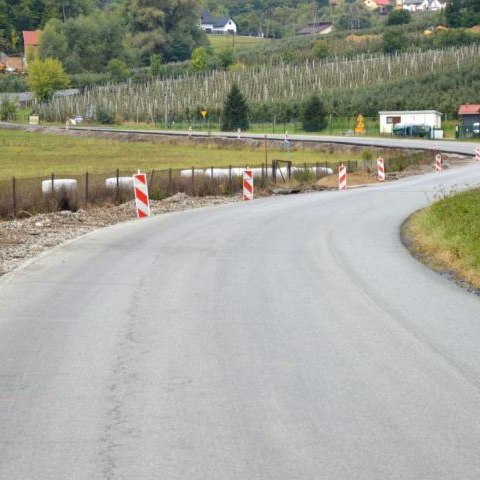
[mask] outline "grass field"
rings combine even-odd
[[[452,272],[461,279],[480,289],[480,190],[478,189],[450,196],[437,202],[430,207],[414,215],[405,228],[406,237],[411,239],[414,252],[436,269]]]
[[[212,48],[216,52],[228,48],[234,48],[253,47],[257,45],[263,45],[270,42],[275,41],[272,39],[267,39],[259,37],[255,37],[234,35],[208,35],[208,39]]]
[[[87,171],[91,173],[105,173],[114,172],[117,168],[124,172],[134,172],[138,169],[149,171],[154,170],[186,168],[200,168],[236,166],[258,166],[265,162],[265,154],[263,146],[251,147],[238,143],[221,146],[208,141],[203,144],[189,144],[189,140],[156,142],[147,141],[137,142],[127,142],[113,139],[4,130],[0,130],[0,146],[2,153],[0,159],[0,180],[7,180],[14,176],[18,178],[37,178],[55,173],[55,175],[81,175]],[[274,159],[288,159],[297,164],[321,162],[329,162],[333,163],[359,159],[361,152],[335,153],[304,151],[295,151],[287,152],[281,149],[268,148],[268,162]]]

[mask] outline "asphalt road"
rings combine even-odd
[[[295,135],[288,134],[287,139],[292,142],[306,142],[329,143],[390,148],[400,148],[426,150],[437,150],[441,152],[465,154],[474,154],[476,148],[480,147],[480,143],[454,140],[438,140],[411,138],[404,138],[395,136],[369,137],[365,137],[325,135],[309,135],[305,134],[299,135]],[[202,131],[194,131],[190,133],[184,130],[158,130],[122,129],[106,127],[80,127],[69,127],[70,130],[102,132],[111,132],[142,135],[177,136],[183,136],[218,138],[237,138],[237,134],[230,132],[214,132],[206,133]],[[240,138],[262,140],[266,137],[264,134],[242,132]],[[268,134],[268,140],[285,140],[285,134]]]
[[[480,476],[480,299],[417,262],[399,241],[399,229],[407,215],[448,191],[480,184],[480,164],[463,168],[345,192],[327,192],[256,200],[252,202],[165,215],[97,231],[51,251],[23,269],[0,279],[0,479],[231,480],[478,480]]]

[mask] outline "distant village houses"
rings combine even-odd
[[[446,8],[446,0],[373,0],[364,0],[363,4],[368,9],[373,11],[378,9],[379,13],[385,14],[386,13],[393,8],[400,10],[407,10],[411,12],[418,12],[427,11],[434,12]]]
[[[237,26],[235,22],[232,18],[228,17],[219,17],[212,15],[207,10],[202,13],[200,24],[200,28],[207,33],[212,34],[237,34]]]
[[[412,12],[430,11],[432,12],[441,10],[446,8],[446,2],[438,0],[398,0],[397,5],[401,6],[402,9]]]

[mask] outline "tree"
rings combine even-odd
[[[243,130],[247,130],[249,125],[248,116],[248,106],[245,98],[241,92],[237,84],[233,84],[225,102],[221,117],[221,128],[225,131],[234,131],[239,128]]]
[[[204,33],[197,25],[200,14],[200,4],[195,0],[125,0],[125,14],[129,29],[132,35],[132,44],[140,49],[142,59],[144,64],[148,64],[149,59],[152,54],[160,54],[166,62],[172,61],[185,60],[189,58],[193,49],[206,43],[206,37]]]
[[[65,88],[69,85],[69,80],[67,75],[65,72],[61,63],[58,59],[47,58],[46,60],[36,59],[30,64],[28,70],[28,85],[38,99],[43,102],[50,100],[55,92],[56,91]]]
[[[464,27],[471,27],[480,23],[480,2],[477,0],[450,0],[447,4],[445,15],[448,25],[455,28]]]
[[[385,30],[382,39],[382,46],[384,53],[391,54],[401,50],[405,47],[406,41],[405,35],[402,30],[398,27],[391,27]]]
[[[152,54],[150,57],[150,64],[149,62],[150,72],[151,76],[155,77],[160,75],[162,71],[162,58],[160,55],[156,54]]]
[[[220,67],[226,69],[235,63],[236,59],[235,53],[233,48],[231,47],[226,47],[222,49],[217,53],[218,63]]]
[[[126,80],[130,76],[131,72],[127,65],[123,60],[117,59],[111,59],[108,63],[107,70],[112,81],[117,82],[121,82]]]
[[[317,94],[313,94],[306,102],[302,114],[302,125],[304,130],[308,132],[320,131],[326,127],[326,114],[324,106]]]
[[[193,50],[190,62],[193,70],[198,71],[203,71],[207,69],[208,65],[207,52],[205,48],[201,47],[198,47]]]
[[[410,23],[411,19],[411,13],[407,10],[402,10],[404,9],[400,10],[393,10],[393,11],[389,13],[387,20],[387,25],[391,26],[394,25],[399,25],[406,24]]]
[[[125,58],[123,41],[125,34],[125,29],[118,14],[96,11],[94,15],[71,18],[64,23],[57,19],[50,20],[46,25],[40,41],[40,57],[45,58],[58,58],[69,73],[77,73],[87,71],[99,72],[104,70],[109,61],[114,58]]]

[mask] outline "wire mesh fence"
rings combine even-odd
[[[82,175],[64,175],[60,177],[54,173],[47,177],[37,178],[16,178],[0,181],[0,218],[15,218],[21,215],[30,215],[61,210],[70,210],[87,209],[94,206],[117,205],[133,199],[134,195],[132,176],[133,172],[118,170],[101,174],[95,174],[88,172]],[[193,167],[189,169],[178,169],[152,170],[147,173],[149,195],[152,200],[161,200],[180,192],[190,196],[235,195],[242,193],[243,183],[242,177],[243,168],[230,166],[225,168],[210,167],[206,169]],[[290,167],[282,166],[275,159],[271,163],[254,166],[255,180],[255,189],[267,190],[270,186],[285,182],[307,183],[315,181],[338,170],[339,162],[306,163],[294,165],[290,161]],[[348,171],[353,172],[359,167],[356,161],[346,162]]]

